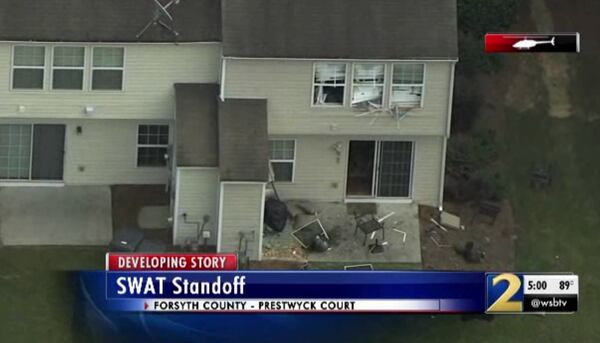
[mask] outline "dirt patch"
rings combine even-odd
[[[569,89],[569,62],[565,54],[539,54],[537,57],[543,69],[544,78],[543,78],[549,97],[549,108],[548,115],[557,118],[566,118],[572,116],[572,107],[570,102]],[[531,16],[536,25],[537,32],[555,32],[555,27],[551,11],[548,7],[545,0],[531,0],[530,6]]]
[[[489,218],[478,216],[472,221],[477,210],[476,206],[467,204],[463,205],[455,203],[445,203],[445,211],[461,216],[461,223],[465,226],[465,230],[450,229],[446,232],[438,228],[432,229],[434,225],[425,217],[433,211],[422,210],[420,215],[423,268],[435,270],[514,270],[514,253],[516,236],[515,231],[515,224],[512,209],[507,200],[500,204],[501,210],[493,224],[489,224]],[[455,251],[455,247],[462,247],[469,241],[473,242],[476,248],[480,249],[485,253],[485,257],[478,263],[469,263]],[[431,238],[431,231],[435,231],[434,238],[442,245],[448,245],[440,248]]]

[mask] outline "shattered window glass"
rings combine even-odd
[[[313,105],[336,105],[340,106],[344,104],[344,100],[346,81],[346,63],[316,63],[315,67],[313,97]]]
[[[393,75],[391,97],[391,106],[412,108],[413,107],[421,107],[424,85],[424,64],[395,64],[393,67]]]
[[[352,106],[356,106],[371,105],[382,106],[385,77],[385,64],[354,64],[353,77]]]

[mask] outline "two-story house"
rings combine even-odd
[[[276,0],[183,0],[167,8],[175,31],[158,24],[136,37],[155,12],[151,1],[52,0],[41,2],[27,1],[3,3],[0,25],[0,64],[5,67],[0,88],[0,179],[4,183],[84,185],[93,184],[171,184],[173,241],[177,245],[196,235],[195,222],[209,221],[210,242],[220,251],[236,251],[241,233],[251,236],[250,257],[260,259],[265,195],[274,180],[280,198],[335,202],[386,202],[442,206],[445,155],[451,114],[454,67],[457,61],[456,0]]]

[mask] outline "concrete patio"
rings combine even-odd
[[[421,257],[418,212],[418,206],[405,204],[359,204],[329,203],[311,203],[307,206],[317,211],[317,215],[330,238],[330,250],[322,253],[312,252],[302,247],[291,235],[292,231],[315,218],[314,215],[299,214],[293,219],[288,220],[286,228],[280,233],[265,229],[263,240],[263,260],[278,260],[320,262],[345,262],[349,264],[360,263],[421,263]],[[395,214],[384,221],[385,229],[385,240],[379,231],[372,240],[370,234],[367,238],[366,245],[363,245],[364,236],[360,231],[355,235],[355,228],[354,211],[359,208],[369,208],[366,213],[372,213],[380,218],[391,212]],[[387,242],[382,253],[374,254],[369,251],[369,245],[374,243],[376,238],[380,243]],[[292,211],[299,202],[286,202]],[[397,231],[407,232],[405,240],[403,234]],[[365,213],[364,209],[358,213]]]
[[[0,187],[0,243],[4,245],[107,245],[112,237],[111,198],[110,188],[106,186],[69,186],[67,187]]]

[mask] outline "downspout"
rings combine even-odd
[[[220,92],[219,97],[222,103],[223,101],[224,103],[225,89],[226,69],[226,60],[224,56],[222,56],[221,59],[221,71],[220,88]]]
[[[443,211],[444,190],[445,180],[446,159],[447,153],[447,141],[450,137],[452,112],[453,100],[454,86],[455,70],[456,62],[452,62],[450,74],[449,91],[448,105],[446,126],[443,138],[442,147],[442,161],[440,175],[440,182],[439,180],[440,187],[439,192],[438,207],[440,211]]]

